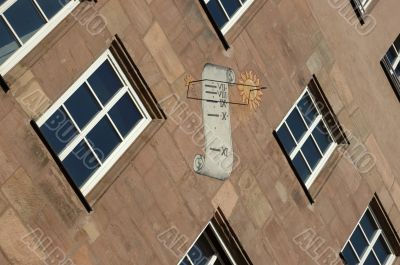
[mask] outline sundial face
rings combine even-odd
[[[194,169],[196,173],[223,180],[228,178],[232,172],[233,159],[232,136],[230,118],[229,93],[229,83],[235,83],[235,74],[230,68],[209,64],[205,64],[202,75],[202,103],[205,141],[205,155],[196,155],[194,162]]]

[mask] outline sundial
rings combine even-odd
[[[203,118],[205,141],[205,155],[197,154],[194,159],[194,171],[199,174],[204,175],[223,180],[229,177],[232,170],[233,160],[232,138],[230,118],[229,94],[228,83],[235,83],[235,73],[230,69],[225,67],[209,64],[205,64],[202,75],[202,99]]]
[[[203,175],[222,180],[228,179],[232,171],[234,160],[232,140],[230,104],[241,105],[249,105],[250,99],[252,94],[262,95],[261,89],[265,89],[265,87],[259,88],[259,83],[245,82],[241,79],[239,84],[236,83],[236,79],[234,71],[227,67],[211,64],[206,64],[203,69],[201,80],[193,81],[188,82],[188,95],[191,84],[196,83],[201,83],[201,98],[188,97],[188,98],[201,100],[205,143],[205,153],[195,155],[193,165],[194,171],[198,174]],[[243,103],[235,103],[230,101],[230,90],[234,85],[238,85],[240,93],[243,98]],[[246,89],[249,97],[243,96]]]

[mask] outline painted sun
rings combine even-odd
[[[242,98],[243,103],[247,103],[248,101],[250,109],[255,110],[259,107],[262,97],[263,94],[261,90],[253,90],[260,86],[260,80],[252,71],[246,72],[248,71],[245,72],[240,74],[240,76],[238,88],[240,92],[240,95]]]

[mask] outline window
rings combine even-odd
[[[46,0],[0,0],[0,74],[4,75],[8,71],[21,59],[51,31],[79,2],[70,0],[56,0],[52,1]]]
[[[203,231],[178,264],[179,265],[251,265],[252,263],[249,258],[222,212],[220,208],[218,208],[214,216]]]
[[[223,243],[219,238],[218,234],[211,223],[210,223],[203,232],[190,249],[183,259],[178,265],[215,265],[219,264],[224,265],[237,265],[233,259]]]
[[[368,6],[372,1],[373,0],[351,0],[354,1],[355,8],[358,10],[362,17],[366,12],[366,10]]]
[[[350,3],[355,12],[360,23],[362,25],[366,24],[368,18],[369,18],[371,22],[371,17],[368,17],[368,12],[370,12],[374,4],[373,5],[374,0],[350,0]]]
[[[219,30],[224,34],[226,34],[232,26],[248,8],[252,4],[254,0],[202,0],[206,5],[207,9]]]
[[[398,97],[400,94],[400,34],[390,47],[381,62],[381,64],[393,87]]]
[[[337,145],[332,134],[331,130],[327,129],[328,127],[319,107],[308,87],[307,87],[278,127],[275,133],[281,145],[283,150],[290,161],[297,174],[307,189],[309,188]]]
[[[144,130],[151,121],[150,116],[133,88],[117,63],[110,51],[106,51],[51,107],[36,123],[42,136],[61,162],[63,167],[85,197],[118,159]]]
[[[391,247],[374,213],[370,205],[364,213],[362,217],[350,236],[343,249],[341,255],[347,265],[354,265],[358,264],[363,265],[389,265],[393,263],[395,256]]]

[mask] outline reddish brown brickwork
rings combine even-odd
[[[329,0],[255,0],[256,8],[250,8],[227,36],[231,49],[225,51],[197,0],[99,0],[92,9],[89,3],[82,3],[26,57],[4,76],[10,88],[8,94],[0,93],[0,264],[42,264],[55,248],[79,265],[115,265],[119,264],[160,265],[175,265],[213,215],[216,208],[221,208],[254,264],[298,265],[323,264],[322,250],[330,248],[338,254],[374,193],[378,195],[396,230],[400,230],[400,169],[398,161],[400,150],[400,105],[381,68],[379,62],[400,31],[400,2],[396,0],[379,1],[370,12],[376,22],[374,29],[349,24]],[[86,211],[29,123],[31,119],[37,119],[110,45],[115,34],[119,36],[159,103],[173,94],[186,104],[172,115],[164,105],[168,118],[135,156],[122,158],[127,161],[115,182],[96,199],[91,214]],[[231,106],[234,151],[241,160],[228,181],[223,182],[195,174],[192,169],[194,155],[202,151],[186,117],[193,113],[201,115],[200,102],[186,100],[185,78],[188,73],[198,80],[205,62],[231,67],[237,74],[252,70],[268,88],[256,113],[245,107]],[[351,145],[333,169],[311,205],[272,134],[289,109],[311,79],[314,73],[317,77],[337,117],[347,132]],[[312,255],[295,244],[294,238],[307,229],[313,229],[325,242],[322,248]],[[157,239],[158,234],[174,226],[188,238],[187,244],[174,253]],[[32,251],[23,236],[36,229],[43,232],[43,238],[51,239],[51,248]],[[90,35],[90,15],[105,18],[106,28]],[[370,153],[376,160],[372,167],[358,162],[364,153]]]

